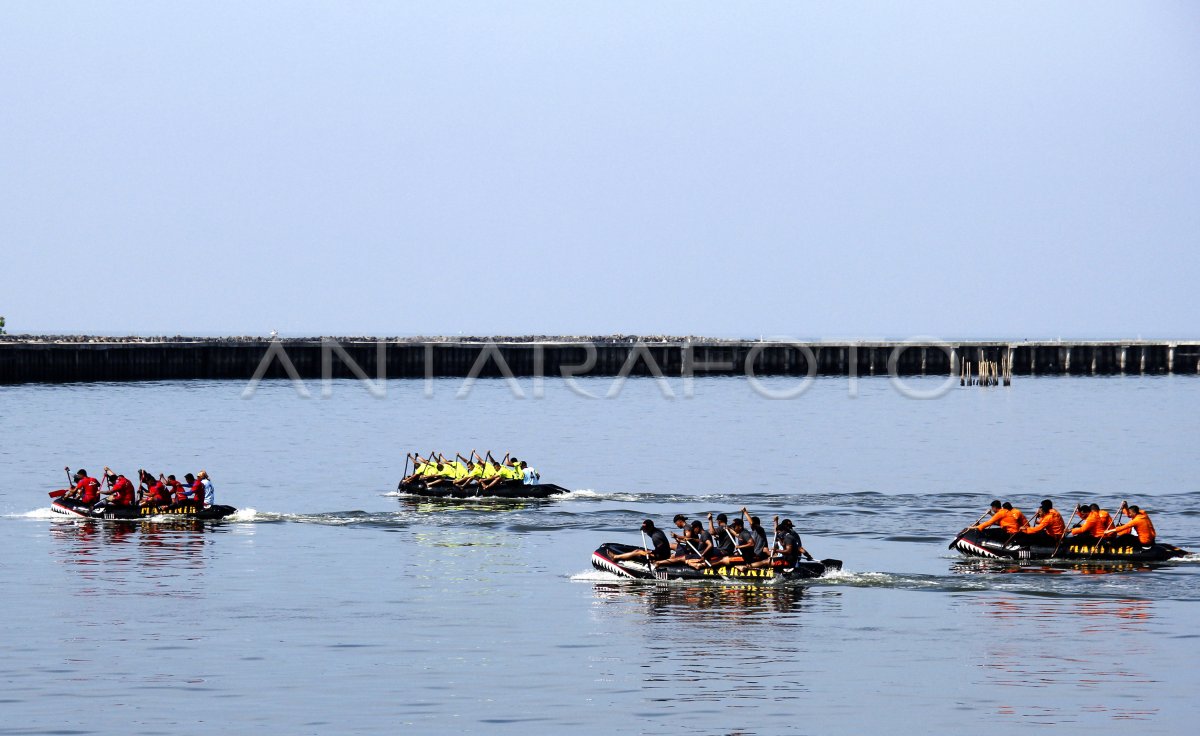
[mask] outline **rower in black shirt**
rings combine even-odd
[[[652,563],[665,560],[671,556],[671,549],[666,534],[661,530],[657,529],[652,520],[646,518],[640,527],[644,537],[649,539],[648,549],[637,549],[630,552],[613,556],[614,561],[640,558],[644,559],[649,558]]]

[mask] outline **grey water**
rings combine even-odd
[[[1200,381],[1190,377],[1018,378],[1011,388],[952,388],[936,399],[912,399],[886,379],[819,379],[790,401],[765,398],[745,379],[553,381],[521,384],[521,399],[504,380],[388,381],[380,398],[358,382],[310,383],[304,399],[290,382],[264,382],[248,399],[235,381],[0,386],[0,590],[3,594],[0,734],[321,733],[861,733],[871,729],[933,733],[1046,726],[1060,733],[1190,734],[1199,715],[1200,555],[1157,566],[1006,564],[961,559],[946,544],[996,497],[1031,510],[1046,496],[1064,510],[1093,499],[1115,512],[1123,499],[1150,508],[1161,540],[1200,551],[1200,501],[1195,446],[1200,420]],[[841,574],[795,586],[726,586],[623,582],[589,567],[590,552],[602,541],[637,542],[640,519],[736,511],[744,505],[756,515],[792,517],[815,555],[844,560]],[[85,522],[50,514],[46,493],[64,486],[65,466],[176,473],[209,470],[220,502],[239,507],[232,519],[212,524]],[[434,503],[394,493],[408,452],[474,450],[524,457],[572,494],[549,501]],[[908,387],[933,391],[940,379],[907,379]],[[780,392],[796,385],[793,379],[763,379]]]

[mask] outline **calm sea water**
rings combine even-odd
[[[996,496],[1031,509],[1047,495],[1065,509],[1086,498],[1115,509],[1123,499],[1151,508],[1162,540],[1200,550],[1200,513],[1194,444],[1200,425],[1200,381],[1186,378],[1019,379],[1010,389],[957,388],[932,401],[906,399],[883,379],[863,379],[854,397],[846,380],[820,380],[794,401],[764,400],[741,379],[697,379],[692,399],[676,381],[669,400],[654,380],[629,380],[612,399],[584,399],[561,382],[547,381],[544,398],[515,399],[503,381],[480,381],[461,399],[459,382],[392,382],[381,400],[355,382],[334,382],[329,398],[301,399],[288,383],[265,383],[247,400],[236,382],[200,382],[0,387],[0,588],[3,592],[0,734],[323,733],[860,733],[873,728],[933,733],[1052,725],[1056,733],[1191,734],[1198,716],[1200,556],[1157,567],[1008,565],[961,559],[945,547]],[[588,555],[602,541],[636,541],[639,520],[743,507],[795,519],[814,555],[845,560],[843,573],[801,586],[741,587],[624,583],[590,569]],[[106,464],[125,471],[211,472],[221,501],[242,509],[231,521],[200,526],[82,522],[50,517],[46,492],[64,485],[63,465],[97,471]],[[511,451],[539,466],[545,480],[579,490],[558,501],[431,503],[394,494],[407,449]],[[593,378],[577,385],[601,396],[614,384]]]

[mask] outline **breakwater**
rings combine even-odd
[[[957,375],[963,362],[1005,361],[1014,375],[1200,374],[1200,341],[1019,341],[795,342],[623,336],[592,338],[318,338],[296,339],[244,338],[109,338],[0,336],[0,383],[280,378],[392,378],[537,376],[840,375]]]

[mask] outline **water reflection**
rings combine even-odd
[[[614,602],[640,601],[651,618],[666,615],[674,619],[705,621],[741,621],[766,613],[800,613],[806,589],[798,585],[757,586],[751,585],[685,585],[605,582],[593,584],[598,600]]]
[[[1002,699],[997,705],[997,714],[1019,716],[1022,723],[1053,725],[1078,722],[1081,712],[1131,720],[1149,720],[1159,712],[1153,695],[1160,682],[1128,652],[1138,652],[1153,638],[1152,623],[1156,620],[1155,601],[1139,599],[1095,600],[1007,598],[994,599],[973,598],[968,605],[982,618],[980,631],[987,633],[977,653],[977,665],[987,686],[1018,691],[1048,687],[1060,695],[1057,702],[1016,709]],[[1111,698],[1114,691],[1122,693],[1119,701]],[[1026,696],[1013,693],[1017,701]]]
[[[1057,575],[1069,572],[1074,572],[1084,575],[1105,575],[1117,573],[1148,572],[1169,566],[1167,562],[1095,561],[1059,561],[1053,562],[1039,561],[1019,562],[1021,561],[967,558],[952,562],[950,569],[952,573],[968,575],[979,574],[1016,574]]]
[[[776,692],[788,692],[790,697],[811,690],[803,669],[794,664],[816,638],[804,636],[807,623],[818,610],[824,614],[840,603],[840,591],[808,591],[802,586],[736,586],[604,583],[594,583],[595,617],[597,626],[633,647],[634,656],[595,656],[591,663],[602,682],[632,681],[644,692],[643,707],[645,716],[670,718],[688,715],[696,704],[727,704],[734,701],[760,701]]]
[[[59,563],[85,581],[99,585],[80,590],[83,595],[122,591],[124,586],[195,574],[203,570],[206,558],[204,552],[209,537],[218,527],[199,520],[146,521],[72,520],[50,524],[49,535],[62,544],[51,550]]]

